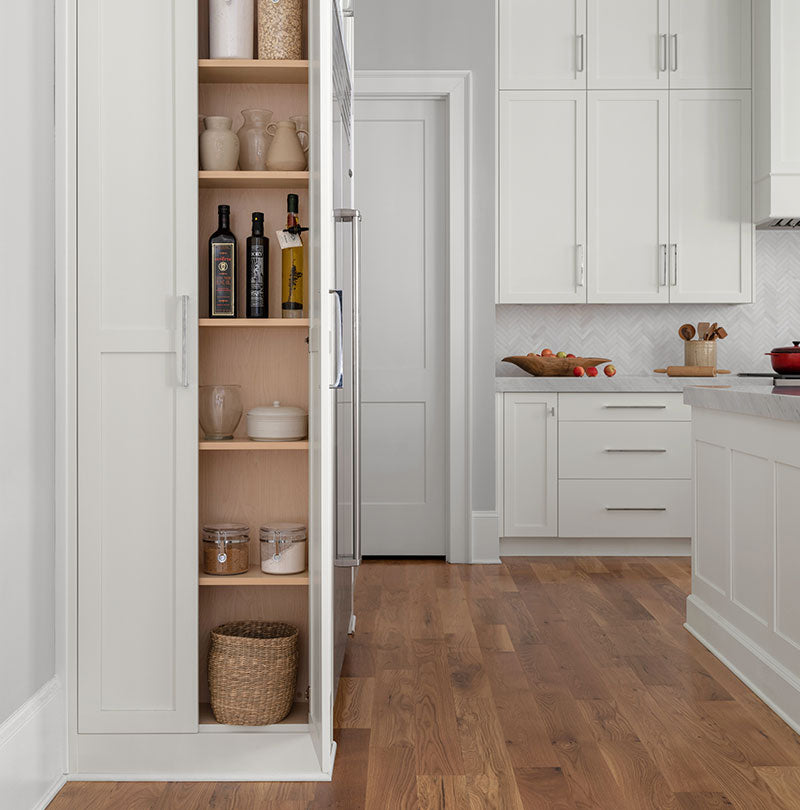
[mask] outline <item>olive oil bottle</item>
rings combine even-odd
[[[301,227],[298,215],[299,199],[297,194],[289,194],[287,200],[287,225],[283,232],[279,234],[282,250],[282,318],[305,318],[304,279],[305,270],[304,261],[304,248],[300,234],[308,228]]]

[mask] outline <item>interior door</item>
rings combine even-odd
[[[362,447],[362,546],[364,555],[445,555],[445,496],[446,376],[445,355],[446,297],[446,127],[443,101],[394,98],[356,100],[356,198],[364,213],[363,268],[361,291]]]
[[[586,299],[586,92],[534,91],[506,91],[500,93],[500,153],[499,176],[499,303],[584,303]]]
[[[589,301],[601,303],[655,303],[668,301],[667,252],[669,217],[669,153],[668,90],[641,91],[590,91],[588,113],[588,257]]]
[[[197,209],[196,0],[146,0],[133,4],[119,0],[78,0],[77,240],[78,380],[78,728],[81,733],[191,732],[197,729],[197,283]],[[131,61],[130,42],[148,42],[147,57]]]

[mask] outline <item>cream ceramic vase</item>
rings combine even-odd
[[[237,133],[239,144],[239,168],[245,171],[266,171],[266,159],[271,137],[267,131],[272,115],[272,111],[260,109],[241,110],[244,121]]]
[[[301,171],[305,169],[307,161],[306,154],[308,147],[304,149],[300,141],[295,124],[291,121],[272,122],[267,128],[267,132],[274,136],[268,151],[266,163],[268,171]],[[307,139],[309,134],[301,129],[301,134],[305,133]]]
[[[200,161],[202,169],[208,171],[231,171],[236,170],[239,158],[239,140],[231,129],[232,123],[231,119],[225,116],[206,116],[205,121],[205,130],[200,137]]]

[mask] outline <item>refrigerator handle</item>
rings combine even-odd
[[[336,377],[335,382],[328,386],[332,389],[343,389],[344,367],[343,328],[343,307],[342,290],[336,289],[330,289],[329,293],[336,296],[336,332],[337,360]]]

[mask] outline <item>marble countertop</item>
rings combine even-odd
[[[665,374],[644,376],[622,375],[618,374],[613,377],[606,377],[602,372],[596,377],[537,377],[529,375],[523,376],[496,376],[495,392],[513,392],[606,393],[613,392],[628,393],[639,392],[643,393],[682,392],[686,387],[701,385],[730,385],[733,375],[721,375],[717,377],[669,377]]]
[[[800,387],[791,388],[789,393],[775,393],[771,384],[748,384],[744,385],[733,385],[728,388],[687,388],[684,394],[684,400],[687,404],[697,407],[731,412],[788,421],[800,421]]]

